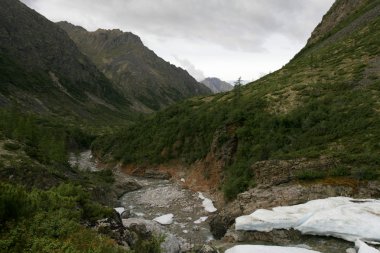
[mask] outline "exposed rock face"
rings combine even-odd
[[[72,25],[66,22],[60,22],[59,24],[68,34],[74,41],[83,53],[89,57],[97,66],[132,102],[135,109],[139,111],[152,111],[160,109],[175,102],[189,97],[211,93],[207,87],[199,83],[184,70],[168,63],[159,57],[152,51],[145,47],[139,37],[129,32],[123,32],[119,30],[108,30],[100,29],[94,32],[88,32],[84,28]]]
[[[308,41],[308,44],[312,44],[315,43],[322,38],[326,36],[341,22],[356,11],[368,1],[366,0],[337,0],[332,7],[324,17],[323,21],[316,27]]]
[[[291,160],[274,160],[262,161],[254,163],[251,167],[252,171],[255,176],[255,181],[258,185],[263,186],[267,186],[278,185],[290,182],[296,180],[297,174],[303,171],[319,171],[326,172],[330,169],[335,167],[337,163],[334,159],[323,157],[316,159],[307,159],[303,158]]]
[[[207,78],[200,82],[202,83],[208,87],[214,94],[217,93],[223,92],[230,91],[233,89],[233,86],[230,84],[219,79],[214,77],[209,77],[211,78]]]
[[[118,107],[127,107],[127,102],[119,92],[114,89],[109,81],[96,67],[90,60],[79,51],[75,44],[63,30],[36,12],[32,10],[17,0],[1,0],[0,5],[0,79],[1,84],[0,93],[9,100],[0,99],[6,103],[16,102],[29,110],[46,113],[58,113],[90,118],[95,110],[99,118],[101,111],[118,112]]]

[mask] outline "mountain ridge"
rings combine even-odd
[[[89,32],[82,27],[76,26],[64,21],[58,23],[69,35],[85,55],[87,55],[97,66],[116,86],[132,103],[134,108],[138,111],[148,112],[158,110],[185,98],[200,95],[205,95],[210,94],[210,90],[204,85],[199,83],[184,70],[165,61],[156,55],[153,51],[146,47],[138,36],[130,32],[124,32],[118,29],[111,30],[99,29],[93,32]]]
[[[0,76],[1,87],[0,91],[2,104],[10,106],[15,104],[21,107],[35,112],[51,114],[93,120],[98,117],[109,118],[110,114],[121,116],[130,114],[129,103],[112,85],[109,81],[86,56],[82,54],[66,33],[52,22],[28,7],[19,1],[2,0],[0,14],[0,59],[1,63]]]

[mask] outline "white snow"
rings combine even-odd
[[[173,223],[173,219],[174,215],[172,214],[167,214],[162,216],[154,218],[153,220],[163,225],[169,225]]]
[[[198,192],[198,197],[203,200],[202,202],[202,206],[204,207],[206,211],[211,213],[217,211],[217,210],[214,206],[212,201],[209,199],[205,197],[204,196],[201,192]]]
[[[198,220],[194,221],[195,224],[199,224],[207,220],[208,217],[206,216],[202,217],[201,216]]]
[[[131,212],[134,214],[138,217],[142,217],[146,215],[145,214],[140,212]]]
[[[374,248],[369,246],[365,243],[359,240],[356,240],[355,245],[355,247],[358,249],[358,253],[380,253],[380,251]]]
[[[184,183],[186,182],[184,178],[181,178],[180,181]]]
[[[118,207],[113,209],[121,215],[125,210],[125,208],[123,207]]]
[[[332,236],[344,239],[353,242],[359,239],[369,242],[377,241],[380,242],[380,200],[356,200],[345,197],[335,197],[331,198],[310,201],[304,204],[292,206],[277,207],[270,210],[259,209],[250,215],[236,218],[236,230],[242,230],[263,231],[268,232],[274,229],[288,229],[293,228],[305,234]]]
[[[231,248],[225,251],[225,253],[277,253],[281,252],[282,253],[319,253],[319,252],[306,249],[302,248],[290,247],[270,246],[254,245],[239,245]]]

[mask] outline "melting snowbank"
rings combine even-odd
[[[206,211],[211,213],[217,211],[217,210],[214,206],[212,200],[209,199],[205,197],[204,196],[201,192],[198,192],[198,197],[203,200],[202,202],[202,206],[204,207]]]
[[[169,225],[173,223],[173,219],[174,215],[172,214],[168,214],[161,216],[154,219],[153,220],[163,225]]]
[[[231,248],[225,251],[225,253],[279,253],[277,252],[286,253],[321,253],[319,252],[307,249],[294,247],[269,246],[257,245],[239,245]],[[355,243],[356,248],[358,249],[358,253],[380,253],[380,251],[376,250],[376,249],[369,246],[365,243],[359,240],[358,239]]]
[[[290,247],[271,246],[253,245],[239,245],[225,251],[225,253],[280,253],[278,252],[285,253],[321,253],[319,252],[310,250],[302,248]]]
[[[356,200],[345,197],[334,197],[332,198],[322,199],[310,201],[304,204],[292,206],[277,207],[270,210],[259,209],[250,215],[246,216],[241,216],[236,219],[236,230],[242,230],[261,231],[268,232],[274,229],[288,229],[293,228],[305,234],[331,236],[354,242],[359,239],[369,242],[380,242],[380,200]]]

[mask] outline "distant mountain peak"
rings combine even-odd
[[[216,77],[209,77],[200,82],[202,83],[210,89],[213,93],[217,93],[229,91],[233,89],[233,86],[230,84],[224,81],[223,81]]]

